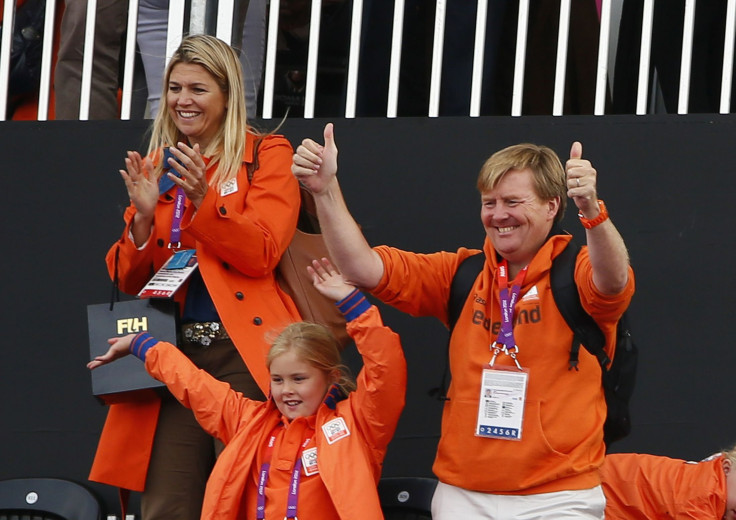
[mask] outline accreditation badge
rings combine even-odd
[[[482,376],[477,422],[475,436],[508,440],[521,440],[523,419],[529,373],[527,369],[520,369],[515,366],[496,366],[483,369]]]
[[[176,251],[172,256],[151,279],[138,294],[138,298],[170,298],[197,268],[198,264],[195,249]]]

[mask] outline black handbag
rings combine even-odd
[[[108,338],[121,337],[131,333],[148,332],[158,340],[178,344],[180,330],[178,304],[172,299],[149,298],[120,301],[119,296],[116,253],[115,266],[115,276],[113,282],[113,291],[110,303],[87,305],[90,353],[91,359],[105,353],[109,349]],[[135,400],[141,391],[166,386],[148,375],[142,362],[132,355],[99,367],[91,371],[92,393],[106,404]]]

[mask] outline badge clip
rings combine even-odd
[[[505,345],[501,344],[501,347],[495,340],[490,347],[493,351],[493,355],[489,364],[492,368],[498,355],[502,352],[511,357],[519,370],[523,370],[517,358],[517,354],[519,350],[518,346],[514,345],[510,350]]]

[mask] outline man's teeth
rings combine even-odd
[[[515,227],[513,226],[509,226],[511,227],[500,227],[498,228],[499,232],[504,233],[512,231]]]

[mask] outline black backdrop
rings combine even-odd
[[[730,271],[736,259],[732,211],[736,188],[736,116],[655,116],[369,119],[336,121],[336,137],[340,152],[340,178],[349,206],[372,244],[385,243],[417,251],[453,250],[461,245],[480,246],[484,241],[474,177],[487,156],[503,146],[523,141],[550,145],[565,161],[572,140],[583,142],[583,154],[599,171],[599,192],[626,241],[637,276],[637,292],[632,305],[632,323],[641,351],[639,378],[633,406],[634,430],[630,437],[614,445],[614,451],[636,451],[696,460],[736,442],[736,417],[730,415],[730,383],[736,358],[729,334],[736,307],[736,281]],[[2,309],[0,321],[0,477],[53,476],[85,482],[106,411],[91,395],[90,378],[84,365],[88,357],[86,304],[108,301],[111,288],[104,265],[104,254],[121,230],[121,216],[127,200],[119,174],[126,149],[142,149],[147,121],[58,122],[5,122],[0,124],[2,201]],[[443,326],[433,320],[411,318],[385,308],[385,320],[401,334],[409,363],[408,403],[386,461],[384,474],[429,476],[439,430],[440,404],[426,393],[440,381],[446,337]],[[304,136],[320,137],[325,120],[290,120],[280,129],[296,146]],[[116,493],[108,487],[91,484],[114,512]],[[582,229],[570,208],[564,226],[583,241]]]

